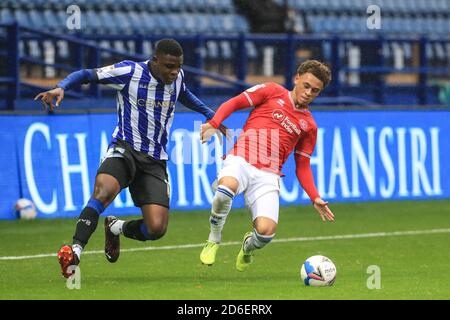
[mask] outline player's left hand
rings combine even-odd
[[[334,221],[334,215],[330,209],[328,207],[328,202],[325,201],[319,197],[314,200],[314,206],[315,208],[318,212],[320,216],[323,221]]]
[[[200,128],[200,139],[202,144],[209,141],[214,134],[217,134],[219,137],[221,144],[222,142],[221,136],[218,132],[218,129],[214,128],[212,125],[207,122],[207,123],[201,125]]]

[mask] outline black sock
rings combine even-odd
[[[123,234],[125,237],[141,241],[145,241],[149,239],[143,234],[141,230],[141,225],[144,223],[142,218],[141,220],[136,220],[126,221],[123,225],[122,230]]]
[[[73,237],[73,243],[81,245],[84,248],[92,234],[95,230],[97,226],[99,218],[99,213],[91,207],[86,206],[82,211],[77,222],[76,229],[75,233]]]

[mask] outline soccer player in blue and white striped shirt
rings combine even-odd
[[[78,265],[81,253],[98,224],[99,216],[120,192],[124,188],[129,187],[135,206],[141,208],[143,219],[127,221],[123,221],[111,216],[105,218],[105,254],[109,262],[114,262],[118,259],[120,250],[119,235],[142,241],[159,239],[165,234],[168,223],[169,201],[169,190],[166,167],[168,156],[167,143],[177,100],[189,108],[201,113],[209,120],[214,116],[214,112],[189,91],[184,82],[184,74],[181,68],[183,61],[183,51],[178,42],[172,39],[164,39],[157,42],[154,58],[143,62],[124,61],[104,68],[80,70],[69,75],[59,83],[55,89],[38,94],[35,100],[40,98],[44,105],[53,111],[55,107],[52,101],[56,98],[57,107],[64,97],[64,91],[81,84],[92,83],[105,84],[117,90],[117,111],[118,121],[108,150],[97,172],[93,194],[81,213],[77,223],[72,246],[64,245],[57,253],[63,276],[69,277],[74,270],[68,266]],[[222,127],[223,134],[226,128]]]

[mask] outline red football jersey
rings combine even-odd
[[[317,133],[317,126],[310,112],[305,109],[297,109],[288,90],[275,83],[265,83],[250,88],[242,93],[250,105],[254,108],[251,112],[237,141],[230,153],[245,158],[247,162],[258,168],[274,172],[281,175],[281,168],[293,150],[303,156],[310,157],[315,148]],[[220,122],[230,114],[220,114],[220,109],[212,120],[212,123]]]

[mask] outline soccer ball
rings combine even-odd
[[[36,210],[35,206],[31,200],[24,198],[20,198],[22,199],[18,199],[15,205],[15,212],[16,216],[18,219],[29,220],[36,218],[37,213]]]
[[[302,264],[300,274],[302,280],[306,286],[330,286],[334,283],[336,276],[336,267],[332,261],[328,258],[324,256],[320,255],[316,255],[310,257]]]

